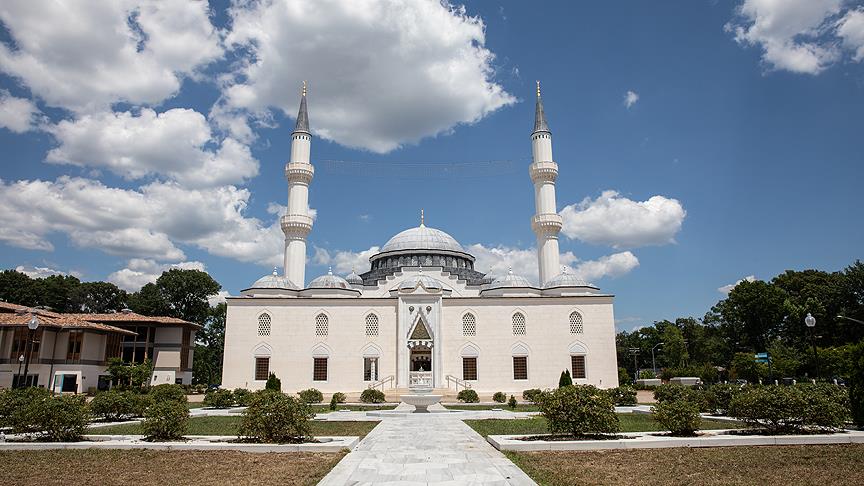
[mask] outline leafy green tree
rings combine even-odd
[[[126,307],[127,293],[112,283],[104,282],[86,282],[80,284],[73,292],[71,298],[71,305],[77,312],[92,313],[106,313],[112,311],[120,311]]]
[[[750,282],[745,280],[741,282],[729,293],[728,297],[712,307],[711,313],[716,314],[708,320],[716,320],[719,324],[720,329],[733,351],[743,351],[764,350],[770,342],[781,335],[786,314],[786,293],[781,289],[767,282],[759,281]]]
[[[210,309],[210,314],[203,329],[196,333],[195,358],[193,362],[193,379],[195,383],[208,384],[221,384],[222,367],[224,352],[225,327],[227,304],[221,303]]]
[[[38,295],[36,283],[31,277],[15,270],[5,270],[0,273],[0,299],[7,302],[27,306],[34,306],[38,305]]]
[[[81,283],[78,278],[70,275],[52,275],[44,278],[35,280],[35,285],[38,296],[39,305],[47,306],[55,312],[66,313],[80,311],[74,306],[73,297]]]
[[[655,325],[662,330],[661,338],[663,343],[663,353],[665,357],[665,361],[671,366],[685,366],[689,357],[683,333],[674,323],[664,321]]]
[[[167,303],[158,286],[154,283],[146,283],[140,290],[129,296],[129,306],[133,311],[142,315],[151,316],[165,316],[169,314],[169,308]]]
[[[222,287],[205,272],[198,270],[190,270],[172,269],[165,272],[157,279],[156,284],[168,307],[168,315],[196,323],[204,324],[210,315],[210,308],[208,297],[217,294]]]

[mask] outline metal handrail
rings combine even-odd
[[[396,378],[392,375],[384,378],[378,381],[372,383],[368,385],[369,390],[370,389],[381,387],[381,391],[384,391],[384,385],[388,383],[391,384],[390,388],[393,388],[392,384]]]
[[[455,391],[458,392],[460,384],[464,389],[471,389],[471,384],[452,375],[447,375],[445,378],[447,382],[449,390],[451,383],[455,383]]]

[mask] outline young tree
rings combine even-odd
[[[565,369],[561,374],[560,378],[559,379],[559,388],[562,387],[566,386],[573,385],[573,383],[571,375],[569,371],[570,370]]]

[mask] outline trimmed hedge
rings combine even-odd
[[[507,401],[507,397],[505,393],[501,392],[496,392],[493,396],[493,401],[497,402],[498,403],[504,403]]]
[[[90,421],[90,413],[86,403],[86,397],[82,395],[65,395],[53,396],[45,389],[30,387],[22,389],[0,391],[0,426],[10,427],[13,434],[28,433],[41,434],[41,438],[50,441],[72,442],[80,440]]]
[[[361,394],[360,400],[364,403],[384,403],[386,398],[384,392],[376,389],[366,388]]]
[[[581,436],[591,434],[616,433],[619,429],[619,421],[614,409],[614,404],[608,393],[591,385],[571,385],[541,393],[537,400],[541,413],[548,421],[550,432],[555,433],[564,433],[574,436]]]
[[[637,404],[637,394],[635,388],[625,385],[614,388],[610,388],[606,390],[616,406],[631,406]]]
[[[262,442],[273,443],[295,443],[304,441],[311,436],[309,421],[314,418],[314,412],[310,404],[300,399],[271,390],[264,390],[255,393],[251,398],[248,406],[242,415],[242,420],[240,428],[240,435],[255,439]]]
[[[231,407],[234,403],[234,395],[231,390],[223,389],[217,389],[213,390],[208,390],[205,395],[203,402],[204,406],[213,408],[222,409]]]
[[[107,421],[119,421],[135,417],[143,416],[144,412],[151,403],[152,398],[148,396],[129,390],[125,391],[115,390],[110,390],[97,393],[89,405],[91,412]]]
[[[238,388],[233,391],[233,399],[234,403],[238,406],[247,406],[251,397],[252,393],[250,390],[242,388]]]
[[[536,399],[539,397],[543,390],[537,389],[528,389],[523,391],[522,395],[523,399],[531,402],[536,404]]]
[[[675,400],[669,400],[659,403],[652,408],[653,417],[657,421],[673,435],[678,436],[689,436],[694,434],[701,426],[701,418],[697,404],[685,399],[679,399]]]
[[[465,403],[479,403],[479,397],[476,391],[472,389],[464,389],[459,391],[457,395],[457,399]]]
[[[508,401],[508,405],[511,409],[515,410],[518,404],[518,403],[514,395],[511,395]]]
[[[185,404],[188,402],[183,386],[175,384],[161,384],[150,388],[149,394],[155,404],[166,401],[173,401],[178,403]]]
[[[312,404],[313,403],[319,403],[323,402],[323,396],[322,392],[314,388],[309,388],[311,389],[301,390],[298,394],[299,398],[306,403]]]
[[[142,424],[145,435],[148,440],[181,440],[188,429],[189,413],[186,404],[178,401],[169,399],[156,402],[146,410]]]
[[[804,428],[817,428],[827,430],[834,430],[842,428],[850,413],[848,392],[843,388],[832,384],[820,383],[790,386],[776,385],[743,387],[731,400],[728,414],[742,421],[750,427],[763,429],[771,434],[800,432]]]

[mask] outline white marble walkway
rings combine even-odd
[[[528,476],[460,419],[468,417],[459,413],[429,413],[425,414],[409,414],[397,417],[383,417],[381,423],[354,448],[319,484],[327,486],[346,485],[537,485]]]

